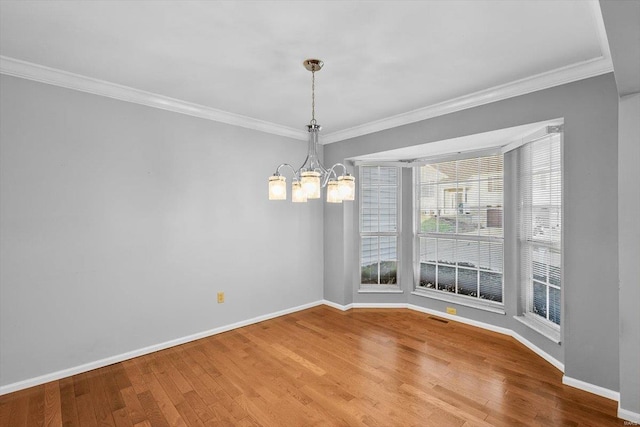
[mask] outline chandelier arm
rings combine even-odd
[[[336,163],[331,167],[331,171],[335,173],[334,169],[337,167],[342,167],[343,171],[343,175],[348,175],[348,171],[345,165],[341,163]],[[336,176],[337,178],[337,175]]]
[[[308,153],[303,163],[298,169],[298,171],[301,171],[306,168],[304,167],[306,166],[308,161],[309,161],[309,155]]]
[[[337,176],[334,170],[333,169],[329,169],[326,174],[327,175],[323,175],[322,186],[322,187],[326,187],[327,184],[330,179],[332,174],[337,178]]]
[[[297,171],[295,170],[293,166],[287,163],[283,163],[278,166],[274,175],[279,176],[280,176],[280,170],[281,168],[286,166],[286,167],[290,168],[293,173],[293,178],[296,182],[299,181],[299,176],[298,178],[299,172],[298,174],[299,170]]]
[[[337,179],[339,177],[338,176],[335,170],[336,167],[342,167],[343,171],[343,175],[348,175],[348,173],[347,169],[345,165],[341,163],[335,163],[331,168],[326,171],[326,175],[323,175],[323,181],[322,186],[325,187],[332,176]]]

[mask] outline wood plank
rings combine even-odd
[[[68,377],[60,380],[60,390],[61,408],[62,426],[69,427],[80,426],[77,411],[77,405],[76,401],[73,377]]]
[[[116,425],[116,427],[133,427],[133,424],[128,416],[128,414],[126,408],[121,408],[117,410],[112,412],[112,416]]]
[[[92,372],[88,378],[88,382],[90,390],[91,405],[95,415],[95,419],[98,426],[115,427],[115,422],[112,415],[111,410],[105,389],[105,385],[103,379],[103,375],[105,375],[107,371],[97,370]]]
[[[28,416],[28,405],[30,397],[27,393],[21,398],[15,400],[11,406],[11,412],[9,417],[8,426],[14,427],[18,427],[27,426]]]
[[[122,397],[125,404],[125,408],[127,412],[128,417],[134,425],[141,423],[146,420],[146,414],[140,402],[136,393],[135,389],[131,386],[120,391]]]
[[[146,391],[137,395],[141,405],[145,412],[147,418],[144,422],[136,424],[136,426],[140,424],[145,424],[145,422],[154,427],[168,427],[170,426],[163,414],[154,398],[152,393],[150,391]]]
[[[45,419],[44,414],[45,398],[44,393],[38,393],[32,395],[29,399],[28,408],[28,412],[27,425],[32,426],[44,426]]]

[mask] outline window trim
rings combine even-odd
[[[371,163],[357,165],[357,171],[359,182],[358,189],[358,250],[358,293],[403,293],[400,285],[401,279],[401,271],[402,243],[401,239],[402,233],[402,168],[394,165]],[[362,183],[363,185],[362,172],[364,167],[392,167],[397,170],[396,217],[396,232],[366,232],[362,231],[362,221],[363,197],[361,197]],[[396,283],[391,285],[387,284],[362,284],[362,243],[363,237],[385,237],[383,236],[396,237]]]
[[[537,332],[557,344],[561,344],[561,331],[560,327],[546,320],[537,315],[525,312],[521,315],[517,316],[513,316],[513,318],[529,328]],[[551,323],[559,328],[557,329],[546,323]]]

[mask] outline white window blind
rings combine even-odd
[[[524,313],[553,326],[559,327],[561,314],[562,265],[561,260],[562,202],[561,133],[553,133],[519,148],[519,160],[520,228],[521,278],[523,289],[523,301]]]
[[[397,273],[398,255],[399,212],[398,205],[400,178],[399,168],[384,166],[360,166],[360,228],[361,240],[360,244],[361,260],[361,285],[397,285],[398,281]]]
[[[417,289],[442,292],[499,303],[503,302],[503,155],[495,155],[428,164],[419,168],[417,176],[417,228],[419,275]]]

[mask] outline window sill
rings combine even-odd
[[[441,292],[433,291],[426,289],[417,289],[410,294],[414,295],[434,299],[472,308],[486,311],[499,314],[505,315],[506,313],[503,306],[496,303],[492,303],[480,301],[475,301],[469,298],[459,297],[461,296],[442,294]]]
[[[362,286],[358,289],[358,293],[396,293],[400,294],[405,292],[396,285],[360,285]]]
[[[524,315],[525,316],[514,316],[514,320],[515,319],[531,329],[532,329],[542,335],[546,338],[557,344],[561,344],[560,331],[550,326],[548,326],[537,320],[533,319],[528,316]]]

